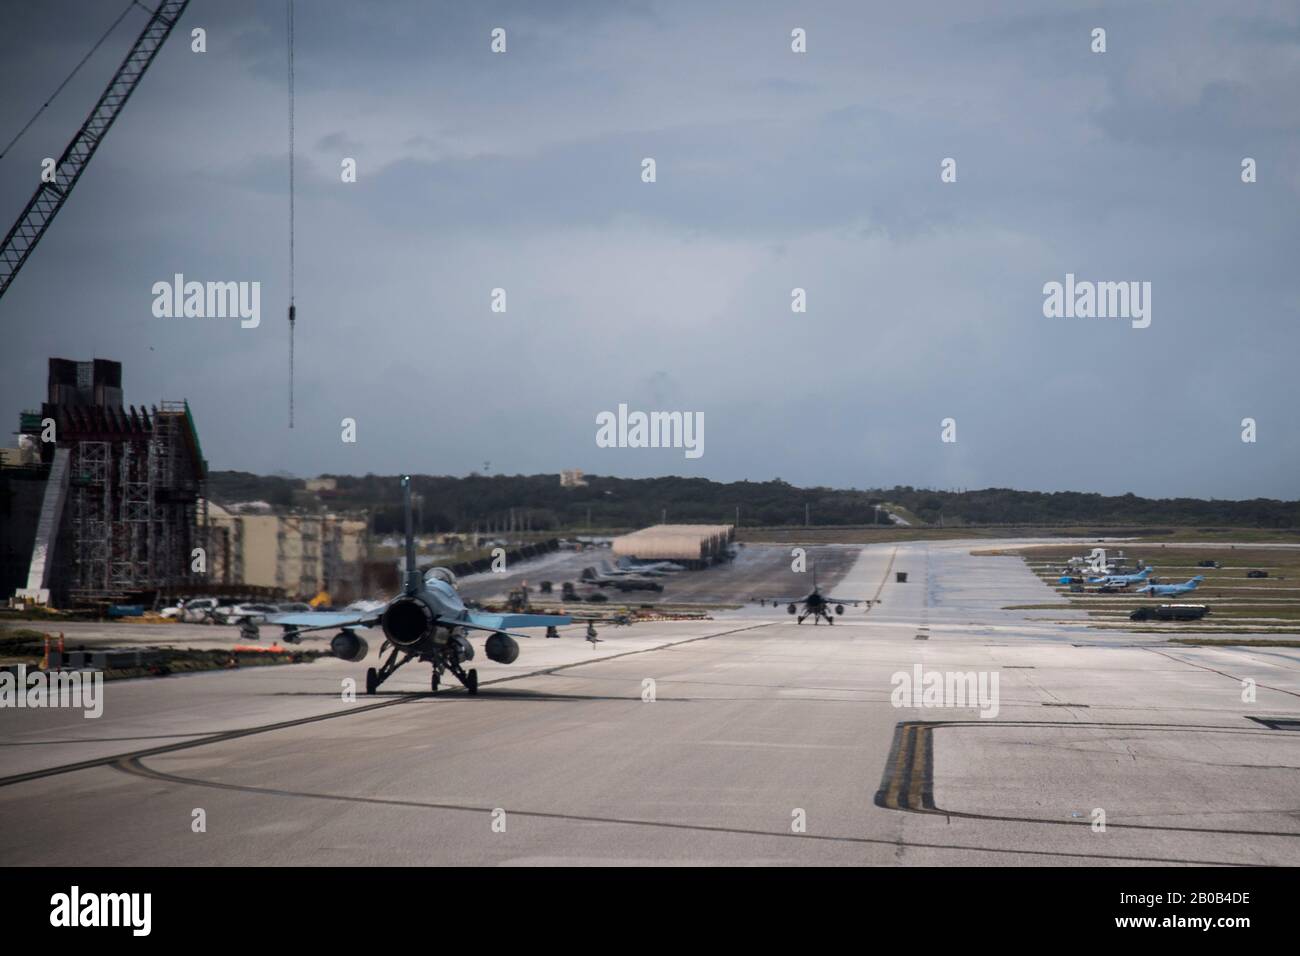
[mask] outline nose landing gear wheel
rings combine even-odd
[[[467,672],[465,684],[469,695],[477,695],[478,691],[478,677],[476,669],[472,669]]]
[[[366,695],[374,695],[378,685],[377,672],[375,668],[371,666],[366,673]]]
[[[432,672],[431,681],[431,693],[435,695],[438,691],[440,682],[440,674],[436,669]]]

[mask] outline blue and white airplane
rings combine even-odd
[[[566,615],[484,613],[467,609],[455,588],[455,576],[446,568],[434,568],[422,576],[416,566],[410,476],[402,476],[406,528],[405,549],[407,571],[402,594],[376,607],[352,611],[296,613],[268,617],[266,623],[283,627],[285,640],[296,644],[305,632],[336,628],[338,632],[329,645],[334,656],[358,663],[368,655],[368,643],[355,631],[379,626],[385,634],[379,657],[391,647],[391,652],[379,668],[369,667],[366,676],[366,692],[371,695],[397,669],[416,657],[433,665],[431,688],[436,694],[442,673],[449,670],[473,696],[478,690],[477,670],[462,667],[476,653],[467,636],[470,631],[489,632],[484,648],[488,659],[509,665],[518,657],[519,646],[515,638],[529,635],[511,633],[512,629],[546,627],[550,636],[557,636],[553,628],[573,623],[573,617]],[[589,624],[588,639],[596,636]]]
[[[1133,574],[1123,574],[1107,575],[1087,578],[1087,583],[1122,587],[1143,582],[1152,574],[1153,568],[1147,567]]]
[[[1193,577],[1186,582],[1177,584],[1150,584],[1138,589],[1137,593],[1147,593],[1153,596],[1174,596],[1190,592],[1195,590],[1204,577],[1199,575]]]

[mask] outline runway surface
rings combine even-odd
[[[1300,669],[1297,649],[1174,648],[1151,636],[1088,630],[1079,612],[1003,611],[1006,605],[1047,602],[1053,595],[1017,558],[971,555],[987,542],[873,545],[859,553],[833,590],[880,600],[869,612],[850,610],[832,627],[795,626],[783,609],[748,607],[706,622],[647,623],[604,630],[595,649],[572,627],[558,640],[534,639],[510,668],[476,660],[484,687],[476,699],[454,690],[427,696],[428,667],[409,664],[375,698],[339,699],[343,680],[361,678],[361,666],[339,661],[108,684],[103,718],[91,721],[70,710],[0,710],[0,864],[262,864],[883,864],[1300,864],[1300,732]],[[997,675],[996,717],[969,706],[894,706],[895,676],[930,671]],[[1245,679],[1254,680],[1255,700],[1243,701]],[[194,832],[195,810],[202,810],[207,832]]]
[[[777,598],[803,595],[810,589],[812,572],[815,567],[819,585],[830,586],[838,582],[853,564],[861,548],[857,546],[831,545],[804,547],[807,572],[798,576],[791,572],[792,556],[790,547],[756,545],[738,547],[734,560],[699,571],[675,573],[653,579],[664,586],[663,592],[647,591],[620,592],[612,588],[603,590],[612,604],[709,603],[731,603],[759,598]],[[562,581],[579,583],[583,568],[591,566],[599,570],[602,561],[614,564],[608,549],[576,553],[561,552],[505,569],[504,573],[484,573],[463,578],[457,586],[467,600],[503,599],[512,589],[526,583],[535,591],[541,580],[552,580],[557,598]]]

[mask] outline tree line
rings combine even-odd
[[[743,527],[818,526],[889,524],[886,508],[899,508],[927,525],[1091,525],[1138,524],[1272,528],[1300,528],[1300,501],[1177,498],[1151,499],[1130,494],[1111,496],[1080,492],[1039,492],[1000,488],[948,491],[898,486],[886,489],[799,488],[782,480],[722,482],[701,478],[664,477],[631,479],[587,475],[583,487],[561,487],[558,475],[472,475],[462,477],[414,475],[418,529],[424,533],[460,531],[572,531],[641,527],[665,520],[671,523],[735,523],[738,514]],[[217,503],[263,500],[278,508],[320,508],[371,513],[375,533],[389,533],[402,528],[401,492],[397,476],[321,476],[336,480],[336,489],[308,494],[301,479],[216,470],[208,475],[208,495]]]

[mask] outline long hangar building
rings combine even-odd
[[[644,560],[661,560],[679,562],[693,568],[701,568],[727,557],[735,529],[730,525],[679,525],[661,524],[613,538],[612,551],[615,557],[626,557]]]

